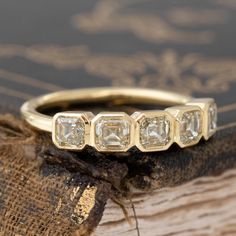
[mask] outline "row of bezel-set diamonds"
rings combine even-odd
[[[207,98],[205,99],[195,99],[184,105],[171,107],[164,110],[142,111],[136,112],[130,116],[122,112],[101,112],[95,116],[90,112],[65,112],[57,113],[53,119],[53,125],[52,136],[54,144],[61,149],[73,150],[78,151],[84,149],[87,145],[92,146],[97,150],[103,152],[123,152],[128,151],[131,147],[135,146],[140,150],[144,152],[161,151],[166,150],[175,142],[182,148],[194,145],[198,143],[203,136],[206,141],[216,132],[217,112],[217,108],[214,99]]]

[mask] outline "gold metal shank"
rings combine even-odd
[[[81,150],[87,145],[91,146],[101,152],[124,152],[135,146],[143,152],[162,151],[168,149],[174,141],[182,148],[194,145],[198,143],[202,136],[207,140],[216,132],[216,105],[213,99],[197,99],[175,93],[160,90],[156,90],[136,88],[112,88],[95,88],[68,90],[44,95],[26,102],[21,108],[21,112],[25,120],[35,128],[49,132],[52,132],[52,138],[54,143],[58,148],[77,151]],[[170,106],[163,111],[157,110],[136,112],[130,116],[123,112],[102,112],[96,115],[90,112],[62,112],[58,113],[53,117],[40,113],[39,108],[58,105],[66,103],[95,103],[100,101],[111,101],[119,105],[127,103],[163,105]]]

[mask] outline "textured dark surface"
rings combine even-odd
[[[236,49],[235,45],[236,33],[235,25],[236,13],[236,5],[234,0],[210,0],[204,1],[193,0],[189,1],[181,0],[174,3],[170,0],[164,1],[124,0],[77,1],[66,3],[62,1],[44,1],[36,2],[26,1],[19,6],[15,0],[0,1],[0,90],[1,104],[10,104],[17,109],[22,102],[30,97],[44,93],[65,88],[118,85],[129,86],[135,86],[170,89],[203,97],[208,96],[215,97],[220,108],[233,103],[224,116],[220,115],[220,124],[234,122],[236,117],[235,93],[236,85]]]
[[[0,184],[1,188],[0,203],[0,235],[63,235],[67,236],[72,235],[86,235],[93,230],[101,218],[106,201],[110,197],[111,191],[111,184],[106,181],[100,180],[89,175],[89,171],[77,171],[79,169],[83,170],[83,161],[74,161],[73,165],[64,165],[63,160],[58,153],[51,154],[43,149],[50,145],[48,138],[32,131],[23,124],[9,115],[0,117],[0,128],[1,132],[0,141]],[[114,171],[122,169],[118,163],[113,168]],[[71,163],[73,161],[70,157]]]
[[[114,155],[99,154],[91,149],[78,153],[69,152],[58,150],[52,143],[51,138],[43,133],[33,131],[22,122],[9,115],[0,116],[0,154],[1,158],[0,165],[0,234],[5,235],[88,235],[98,224],[102,216],[107,199],[110,198],[122,205],[122,197],[131,197],[135,189],[149,192],[160,188],[176,186],[199,177],[206,176],[218,175],[229,169],[236,167],[236,153],[235,149],[236,135],[235,128],[222,130],[212,139],[208,142],[203,142],[198,146],[184,150],[174,147],[165,152],[156,154],[143,154],[133,149],[127,154],[118,156]]]

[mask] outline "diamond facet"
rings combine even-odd
[[[200,135],[201,135],[202,129],[202,121],[201,112],[199,111],[188,111],[183,114],[181,119],[180,122],[180,141],[184,144],[188,144],[196,140],[198,140]]]
[[[56,142],[62,147],[74,148],[76,149],[82,147],[85,143],[85,126],[84,121],[80,118],[67,116],[69,117],[64,116],[60,116],[56,119],[55,124],[55,134]]]
[[[197,106],[200,107],[203,112],[203,125],[202,130],[205,140],[207,140],[216,132],[217,124],[217,106],[214,99],[210,98],[203,98],[199,99],[194,99],[186,104],[187,105]]]
[[[106,115],[101,115],[95,122],[94,126],[95,132],[95,145],[102,151],[123,151],[129,148],[130,147],[131,137],[131,123],[129,119],[125,116],[123,115],[112,116]]]
[[[135,144],[140,151],[145,152],[150,152],[167,150],[173,143],[174,139],[174,118],[168,112],[159,110],[149,110],[132,113],[132,117],[136,123],[136,129]]]
[[[210,105],[208,111],[208,134],[211,135],[214,131],[215,133],[215,131],[217,127],[217,107],[215,103],[214,103]]]
[[[147,149],[154,148],[158,146],[163,146],[167,144],[170,140],[170,122],[165,116],[161,116],[159,117],[149,118],[145,118],[142,122],[140,128],[140,143]]]

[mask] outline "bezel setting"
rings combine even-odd
[[[61,112],[56,114],[53,118],[52,139],[54,143],[59,149],[76,150],[82,150],[88,143],[89,145],[89,140],[90,120],[95,116],[90,112]]]
[[[91,127],[91,145],[97,150],[101,152],[124,152],[129,150],[134,144],[134,122],[130,116],[123,112],[101,112],[92,120]]]
[[[116,87],[100,87],[96,88],[70,89],[43,95],[26,101],[21,107],[21,113],[25,121],[33,127],[46,132],[52,133],[52,139],[54,143],[58,148],[67,150],[78,151],[83,149],[88,145],[101,152],[127,152],[131,147],[136,146],[143,152],[165,150],[174,142],[183,148],[197,144],[202,137],[207,140],[217,131],[217,107],[214,99],[207,98],[203,99],[196,99],[191,96],[164,90],[157,90],[140,88]],[[163,111],[156,110],[148,111],[139,111],[130,116],[123,112],[102,112],[95,116],[90,112],[60,112],[53,117],[45,112],[45,108],[61,107],[62,109],[74,104],[92,104],[90,103],[105,102],[116,105],[134,104],[145,105],[167,105],[174,106],[168,108]]]
[[[190,105],[199,106],[203,111],[203,136],[205,140],[207,140],[212,136],[213,136],[217,129],[217,106],[213,98],[203,98],[201,99],[195,99],[185,105]]]
[[[150,152],[166,150],[173,144],[174,136],[174,119],[168,112],[164,111],[157,110],[155,111],[149,111],[135,112],[132,116],[136,122],[136,134],[135,141],[137,148],[143,152]]]
[[[177,106],[165,109],[171,114],[171,115],[175,117],[175,142],[182,148],[191,146],[196,144],[199,142],[203,135],[202,131],[203,127],[203,112],[200,107],[196,106],[186,105],[184,106]]]
[[[95,116],[90,112],[62,112],[58,113],[53,117],[52,134],[52,138],[54,143],[58,148],[67,150],[80,151],[87,145],[94,147],[97,151],[104,152],[127,152],[131,147],[136,146],[140,151],[144,152],[165,151],[175,142],[182,148],[188,147],[197,144],[203,136],[207,140],[216,132],[217,108],[214,99],[205,99],[193,99],[184,105],[171,107],[164,110],[139,111],[134,113],[130,116],[123,112],[101,112]]]

